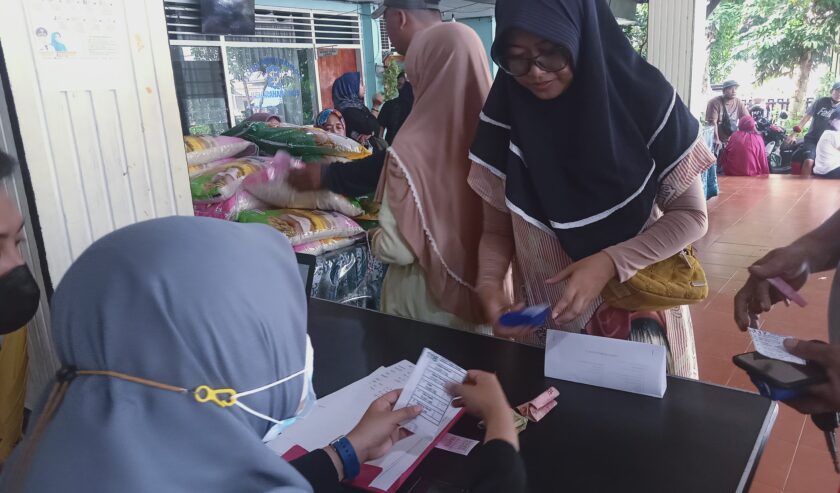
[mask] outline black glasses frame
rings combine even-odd
[[[507,64],[507,57],[499,57],[500,59],[496,62],[504,72],[514,77],[520,77],[528,73],[534,65],[546,72],[553,73],[559,72],[565,69],[569,66],[569,58],[565,50],[560,49],[558,52],[563,53],[566,57],[566,61],[564,65],[557,69],[548,68],[543,61],[545,57],[557,53],[546,54],[542,54],[529,58],[515,57],[519,60],[528,62],[527,69],[521,73],[513,72]]]

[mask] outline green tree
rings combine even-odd
[[[706,31],[709,55],[708,62],[708,75],[711,82],[718,83],[728,78],[736,59],[734,55],[738,48],[739,34],[743,24],[744,3],[740,0],[726,0],[719,3],[708,18]]]
[[[791,112],[796,116],[802,115],[810,75],[816,65],[829,62],[840,23],[839,0],[746,0],[744,7],[746,28],[739,37],[741,46],[738,55],[754,60],[758,82],[782,75],[797,74],[796,87]]]
[[[622,26],[622,29],[634,48],[642,57],[647,58],[648,28],[649,11],[647,3],[636,5],[636,10],[635,23],[630,25]]]

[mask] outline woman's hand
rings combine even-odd
[[[400,429],[400,423],[420,415],[422,411],[422,406],[413,406],[394,411],[393,407],[402,391],[394,390],[374,401],[370,406],[354,429],[346,436],[353,446],[360,463],[364,463],[384,456],[397,441],[407,436],[408,432]]]
[[[294,168],[289,170],[286,179],[287,183],[293,188],[300,191],[308,191],[321,190],[321,185],[322,165],[317,164],[310,164],[302,168]]]
[[[500,317],[507,313],[524,309],[525,303],[511,304],[509,299],[502,284],[496,286],[483,285],[477,288],[478,295],[482,302],[488,322],[492,325],[494,335],[501,338],[512,339],[520,339],[532,333],[537,328],[526,326],[510,327],[499,324]]]
[[[452,405],[456,407],[463,407],[467,412],[484,420],[486,429],[485,442],[497,439],[506,440],[518,449],[518,437],[514,425],[511,407],[495,374],[477,370],[469,370],[463,384],[451,384],[447,389],[456,399]]]
[[[555,276],[547,280],[547,284],[556,284],[566,280],[566,284],[563,294],[552,310],[552,317],[557,324],[564,324],[571,322],[580,315],[583,311],[601,292],[609,281],[618,275],[613,260],[604,252],[599,252],[574,263]]]

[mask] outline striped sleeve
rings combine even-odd
[[[699,175],[712,166],[717,161],[705,144],[701,135],[692,146],[687,154],[681,158],[674,168],[663,180],[659,186],[656,202],[659,207],[664,209],[674,200],[682,195],[692,185]]]

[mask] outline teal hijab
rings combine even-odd
[[[306,299],[293,252],[285,237],[269,227],[231,223],[214,219],[178,217],[149,221],[124,228],[95,242],[70,268],[55,292],[52,313],[53,337],[61,364],[81,370],[109,370],[189,389],[202,385],[246,391],[270,384],[304,369],[306,349]],[[64,398],[32,452],[23,477],[23,492],[112,492],[189,491],[202,492],[300,492],[312,490],[300,474],[260,441],[271,425],[236,406],[223,408],[211,403],[199,403],[192,394],[175,393],[107,376],[79,375],[70,383]],[[280,420],[295,415],[304,388],[303,375],[240,400],[253,410]],[[24,440],[0,478],[0,490],[7,491],[21,467],[21,455],[30,445]]]

